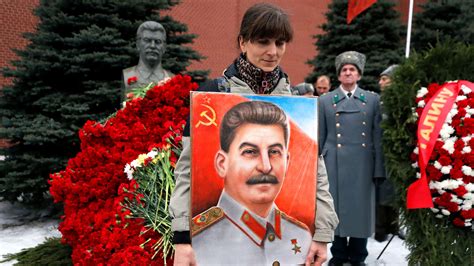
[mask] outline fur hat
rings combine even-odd
[[[304,83],[304,82],[299,84],[294,87],[293,86],[292,93],[294,95],[303,95],[309,92],[312,94],[314,94],[314,89],[313,85],[309,83]]]
[[[362,75],[364,70],[366,60],[366,56],[365,55],[355,51],[349,51],[339,54],[336,58],[335,63],[337,74],[338,76],[339,74],[341,69],[344,65],[349,64],[356,66],[359,71],[359,74]]]
[[[380,75],[380,77],[385,75],[391,78],[392,78],[394,73],[396,69],[399,65],[394,64],[394,65],[389,66],[388,68],[383,71]]]

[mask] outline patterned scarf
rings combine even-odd
[[[272,72],[265,72],[261,69],[255,66],[246,60],[245,54],[241,54],[236,60],[236,64],[239,75],[241,80],[245,82],[256,94],[269,94],[273,91],[277,84],[279,80],[280,67],[278,65]]]

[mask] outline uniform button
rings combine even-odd
[[[337,144],[338,149],[339,148],[343,146],[341,144]]]
[[[279,266],[280,265],[279,261],[274,261],[272,264],[272,266]]]
[[[364,143],[361,144],[363,145],[361,146],[366,147],[366,144]]]
[[[366,122],[364,121],[361,123],[364,125],[366,125]]]
[[[336,112],[336,116],[339,116],[341,114],[337,113]]]
[[[337,137],[340,138],[341,136],[341,134],[337,134]]]
[[[249,219],[249,214],[245,213],[243,216],[243,220],[246,221],[250,220]]]
[[[366,105],[366,103],[362,103],[362,105]]]
[[[336,123],[336,127],[340,127],[340,123]]]
[[[271,243],[272,242],[275,240],[275,235],[272,233],[268,235],[268,239]]]
[[[362,136],[366,136],[367,135],[363,132],[362,131]]]

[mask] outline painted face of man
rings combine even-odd
[[[265,125],[246,123],[241,126],[236,130],[234,138],[227,153],[221,150],[216,154],[215,163],[216,169],[219,175],[224,178],[224,189],[231,197],[248,209],[258,214],[261,214],[260,210],[265,209],[272,205],[280,190],[284,181],[289,161],[289,155],[285,141],[283,128],[279,125]]]
[[[243,41],[243,39],[240,40],[240,47],[242,52],[246,54],[247,60],[255,66],[261,69],[266,72],[271,72],[279,65],[282,58],[285,53],[286,49],[286,41],[273,38],[262,38],[262,39]]]
[[[163,54],[165,53],[166,45],[166,37],[164,33],[160,31],[155,31],[145,30],[141,33],[141,37],[137,41],[137,48],[139,52],[141,58],[147,63],[151,65],[154,65],[161,62]]]
[[[341,69],[339,74],[338,79],[343,86],[346,87],[351,87],[355,85],[361,78],[361,76],[358,70],[355,65],[349,64],[345,64]]]

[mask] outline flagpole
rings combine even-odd
[[[405,53],[405,57],[408,58],[409,56],[410,49],[411,35],[412,24],[413,8],[413,0],[410,0],[409,7],[408,21],[407,30],[406,48]]]

